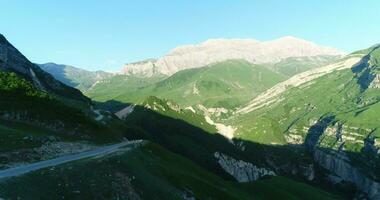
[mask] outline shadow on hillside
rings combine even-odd
[[[372,81],[376,78],[375,77],[371,72],[369,61],[371,60],[371,54],[375,51],[380,48],[380,46],[376,46],[378,47],[373,48],[368,54],[361,59],[359,63],[352,67],[351,71],[356,74],[357,82],[360,86],[362,91],[363,91],[367,90]]]
[[[133,111],[127,118],[125,122],[128,126],[124,136],[129,139],[144,139],[152,141],[163,146],[171,151],[186,157],[203,167],[228,180],[234,180],[233,177],[226,173],[219,165],[214,155],[215,152],[220,152],[233,157],[238,160],[250,162],[259,167],[263,167],[270,168],[278,174],[325,189],[333,193],[339,191],[340,195],[346,198],[352,198],[357,192],[353,184],[343,182],[333,187],[328,181],[326,171],[318,166],[313,160],[312,153],[307,149],[308,145],[267,145],[239,139],[229,140],[219,134],[207,132],[201,127],[197,127],[179,118],[174,118],[154,111],[141,106],[136,106]],[[311,129],[312,133],[308,141],[315,141],[321,136],[320,132],[325,130],[326,124],[333,122],[334,118],[322,118],[320,123]],[[104,104],[113,107],[112,110],[118,110],[114,108],[122,105],[122,103],[115,101],[111,101]],[[308,144],[314,146],[315,142]],[[311,177],[316,177],[311,181]],[[323,126],[318,126],[322,123]],[[130,104],[123,104],[125,106]]]
[[[113,100],[107,100],[109,101],[101,102],[97,101],[93,101],[94,104],[96,109],[100,109],[109,111],[113,113],[114,113],[130,105],[130,103],[124,103],[119,101]]]
[[[80,84],[76,82],[73,82],[71,78],[67,77],[65,69],[66,66],[64,65],[55,64],[58,66],[51,68],[47,67],[43,67],[42,65],[37,64],[41,69],[49,73],[50,74],[55,74],[56,77],[55,78],[66,85],[74,88],[78,86]]]

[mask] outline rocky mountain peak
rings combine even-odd
[[[344,55],[344,53],[330,47],[321,46],[311,42],[290,36],[286,36],[275,40],[262,42],[252,39],[226,39],[222,38],[216,39],[210,39],[198,44],[180,46],[173,49],[166,55],[156,60],[152,60],[149,62],[126,64],[122,71],[127,74],[140,74],[146,76],[151,76],[157,73],[160,74],[171,75],[179,71],[186,69],[203,67],[213,63],[215,63],[231,59],[244,59],[254,64],[271,63],[277,63],[284,59],[294,57],[327,56],[339,56]]]
[[[6,39],[1,33],[0,35],[0,43],[4,43],[8,41]]]

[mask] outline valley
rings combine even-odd
[[[334,49],[293,37],[284,37],[271,41],[264,41],[233,39],[212,39],[199,44],[177,47],[161,58],[127,64],[118,72],[89,71],[67,65],[49,63],[37,65],[31,62],[6,40],[4,36],[0,35],[0,197],[6,199],[199,199],[342,199],[358,198],[380,199],[380,150],[378,112],[380,108],[379,83],[380,49],[376,45],[367,49],[347,54]],[[39,188],[47,188],[42,193]]]

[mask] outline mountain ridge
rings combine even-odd
[[[129,74],[138,74],[146,76],[151,76],[154,74],[159,73],[167,75],[171,75],[184,69],[197,68],[222,61],[232,59],[244,59],[254,64],[275,63],[287,58],[294,57],[327,56],[341,56],[345,54],[333,48],[318,45],[312,42],[290,36],[286,36],[275,40],[262,42],[251,39],[210,39],[199,44],[178,46],[170,51],[166,55],[155,60],[149,60],[143,63],[136,62],[128,64],[126,64],[122,70],[122,73]]]
[[[71,87],[77,88],[83,92],[87,91],[90,88],[97,82],[114,75],[113,73],[106,72],[101,70],[93,71],[89,71],[84,69],[69,65],[61,64],[57,64],[53,62],[47,62],[49,63],[39,64],[38,65],[40,68],[54,76],[54,78]]]

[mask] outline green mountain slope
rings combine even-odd
[[[89,142],[102,143],[121,140],[125,125],[109,113],[102,113],[91,108],[91,100],[83,95],[80,91],[65,85],[55,79],[50,75],[43,71],[36,65],[30,62],[2,36],[0,38],[0,143],[2,144],[0,150],[0,169],[9,163],[18,162],[28,162],[40,159],[39,155],[35,157],[35,147],[41,147],[46,144],[57,142],[67,142],[85,140]]]
[[[85,94],[97,100],[102,101],[112,99],[124,102],[134,103],[143,101],[146,97],[151,95],[172,100],[183,106],[186,105],[191,106],[201,104],[207,107],[215,107],[234,108],[245,103],[253,97],[279,82],[284,80],[284,76],[270,70],[263,66],[258,65],[254,65],[242,60],[230,60],[201,68],[185,70],[178,72],[170,77],[156,83],[142,87],[132,91],[125,88],[113,87],[113,80],[108,81],[103,84],[98,84]],[[108,88],[107,93],[102,92],[103,88]]]
[[[279,73],[289,77],[301,73],[305,71],[323,66],[334,62],[341,58],[341,56],[316,56],[314,57],[293,57],[281,60],[282,61],[273,64],[269,64],[269,68]]]
[[[336,119],[349,126],[375,130],[372,134],[374,137],[378,136],[378,125],[375,112],[378,108],[379,99],[377,81],[376,77],[378,76],[377,65],[377,49],[362,59],[361,63],[355,66],[351,69],[342,70],[334,72],[312,81],[304,84],[298,87],[292,88],[275,98],[278,100],[266,107],[255,110],[250,113],[241,115],[235,118],[235,123],[242,125],[252,130],[252,136],[256,134],[265,136],[264,130],[276,130],[279,132],[277,141],[285,141],[285,137],[283,133],[288,133],[295,132],[302,133],[304,129],[322,117],[333,115]],[[251,131],[244,131],[248,136]],[[300,135],[305,137],[306,133]],[[270,139],[266,141],[274,141]]]
[[[56,79],[69,86],[72,87],[76,88],[84,92],[86,91],[98,81],[100,81],[104,79],[113,76],[111,75],[113,74],[102,71],[93,71],[95,72],[85,70],[71,66],[52,63],[47,63],[43,64],[39,64],[39,67],[50,74]]]
[[[231,119],[232,123],[238,128],[237,137],[247,140],[270,144],[287,144],[302,145],[313,154],[314,160],[333,174],[349,182],[353,182],[360,189],[373,198],[377,197],[380,188],[377,182],[380,176],[380,163],[378,158],[380,145],[380,125],[378,117],[380,110],[379,80],[380,74],[379,68],[380,50],[378,46],[361,52],[369,53],[362,58],[360,62],[351,68],[333,72],[297,87],[291,88],[275,97],[273,102],[267,106],[259,108]],[[346,166],[340,168],[337,166]]]
[[[148,143],[124,152],[97,159],[88,159],[55,167],[54,170],[47,169],[38,171],[0,183],[0,192],[4,198],[51,199],[63,198],[68,199],[189,199],[193,198],[198,199],[303,199],[340,199],[330,194],[302,183],[298,183],[282,177],[271,178],[253,183],[240,184],[224,180],[201,168],[185,158],[170,152],[154,143]],[[41,192],[40,188],[44,188],[44,192]]]
[[[0,72],[0,92],[1,96],[0,101],[0,120],[7,123],[16,122],[35,127],[39,127],[48,130],[53,134],[58,134],[80,138],[94,139],[99,137],[106,141],[114,137],[113,133],[118,131],[109,130],[106,125],[102,124],[95,120],[95,114],[91,115],[92,111],[87,109],[88,108],[80,109],[69,106],[56,97],[38,89],[28,81],[14,73],[4,72]],[[102,134],[103,131],[108,131],[107,135]]]

